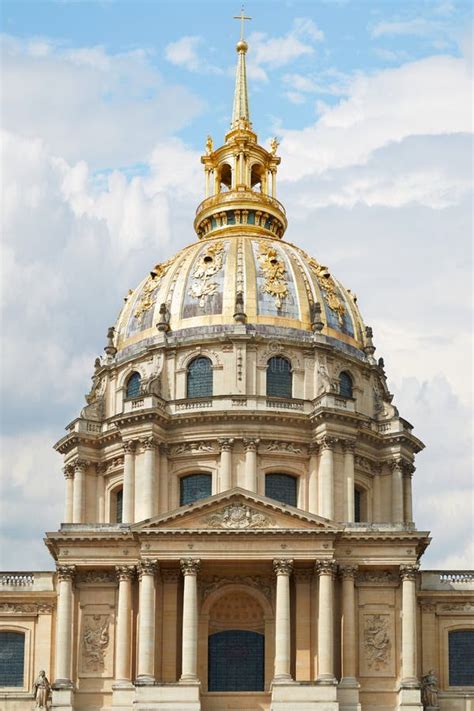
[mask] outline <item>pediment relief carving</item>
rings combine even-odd
[[[244,504],[230,504],[220,511],[213,513],[204,520],[210,528],[233,529],[238,529],[271,528],[275,525],[271,517]]]

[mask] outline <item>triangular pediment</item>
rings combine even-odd
[[[235,488],[226,492],[203,499],[189,506],[183,506],[173,511],[136,524],[132,528],[136,530],[159,530],[178,529],[228,531],[274,530],[289,529],[321,530],[334,531],[338,529],[328,520],[293,507],[239,488]]]

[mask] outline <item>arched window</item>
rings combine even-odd
[[[264,168],[258,164],[254,164],[251,169],[251,187],[253,191],[259,192],[263,192],[264,174]]]
[[[353,382],[351,376],[346,372],[341,372],[339,378],[339,392],[341,396],[349,398],[353,398]]]
[[[116,523],[123,523],[123,489],[121,488],[115,491],[113,497],[115,513],[114,519]]]
[[[24,667],[25,637],[24,633],[12,631],[0,631],[0,687],[24,687]]]
[[[448,640],[449,652],[449,686],[474,686],[474,667],[473,663],[474,655],[474,628],[467,630],[454,630],[449,632]]]
[[[362,492],[356,488],[354,490],[354,522],[361,522],[362,519],[361,516]]]
[[[219,192],[225,192],[230,190],[232,185],[232,171],[230,165],[226,164],[222,164],[220,171],[220,177]]]
[[[180,481],[180,505],[191,504],[196,501],[211,496],[212,492],[212,474],[200,473],[198,474],[193,474],[182,477]]]
[[[136,398],[140,396],[141,388],[141,375],[137,372],[133,372],[128,379],[126,389],[126,398]]]
[[[199,398],[212,397],[213,391],[213,377],[212,364],[209,358],[202,356],[194,358],[189,364],[187,371],[187,398]]]
[[[268,360],[267,367],[267,396],[286,398],[292,398],[292,377],[291,364],[289,360],[281,356],[274,356]]]
[[[265,478],[265,494],[266,496],[282,503],[285,503],[297,507],[297,478],[286,474],[275,473],[273,474],[267,474]]]

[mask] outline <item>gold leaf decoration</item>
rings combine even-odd
[[[215,293],[219,283],[212,281],[212,277],[222,269],[224,254],[224,243],[220,242],[215,242],[211,244],[202,252],[197,260],[192,273],[193,282],[188,292],[191,297],[199,300],[199,305],[203,307],[207,298]]]
[[[337,316],[340,325],[344,325],[344,316],[346,312],[346,308],[339,296],[335,282],[327,267],[319,264],[314,258],[306,254],[305,255],[306,259],[311,269],[318,279],[319,284],[324,293],[328,306]]]
[[[269,245],[261,244],[259,249],[258,258],[260,267],[265,279],[265,283],[261,287],[262,291],[269,294],[274,298],[277,309],[281,308],[283,300],[288,296],[287,271],[284,263],[276,249]]]
[[[156,264],[147,279],[135,308],[133,316],[140,324],[144,316],[155,304],[156,296],[156,292],[160,285],[163,278],[174,259],[174,257],[161,264]]]

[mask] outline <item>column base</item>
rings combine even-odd
[[[137,688],[133,705],[133,709],[139,711],[148,711],[152,708],[157,711],[201,711],[200,694],[200,683],[198,679],[196,682],[187,684],[178,682],[163,684],[155,684],[153,687],[145,686]]]
[[[112,684],[112,708],[117,711],[130,711],[133,705],[135,696],[135,686],[130,681],[120,680]]]
[[[338,683],[335,677],[331,675],[322,675],[317,678],[316,683],[317,685],[322,686],[337,686]]]
[[[144,674],[138,676],[135,681],[135,685],[136,687],[147,686],[153,686],[155,683],[155,679],[153,676]]]
[[[51,708],[57,711],[74,711],[74,691],[70,680],[57,680],[53,687]],[[57,686],[61,683],[64,683],[68,682],[70,686]]]
[[[359,690],[360,686],[356,678],[352,677],[344,677],[338,685],[337,693],[337,697],[339,704],[340,711],[361,711],[361,705],[359,699]]]
[[[407,681],[411,685],[405,687],[406,681],[402,682],[398,694],[398,711],[423,711],[423,707],[421,701],[421,692],[419,687],[419,683],[416,679]],[[417,684],[418,688],[414,685]]]
[[[282,683],[272,684],[271,711],[339,711],[339,705],[337,699],[337,688],[333,685],[329,685],[321,686],[314,682],[298,682],[292,681],[288,683]]]

